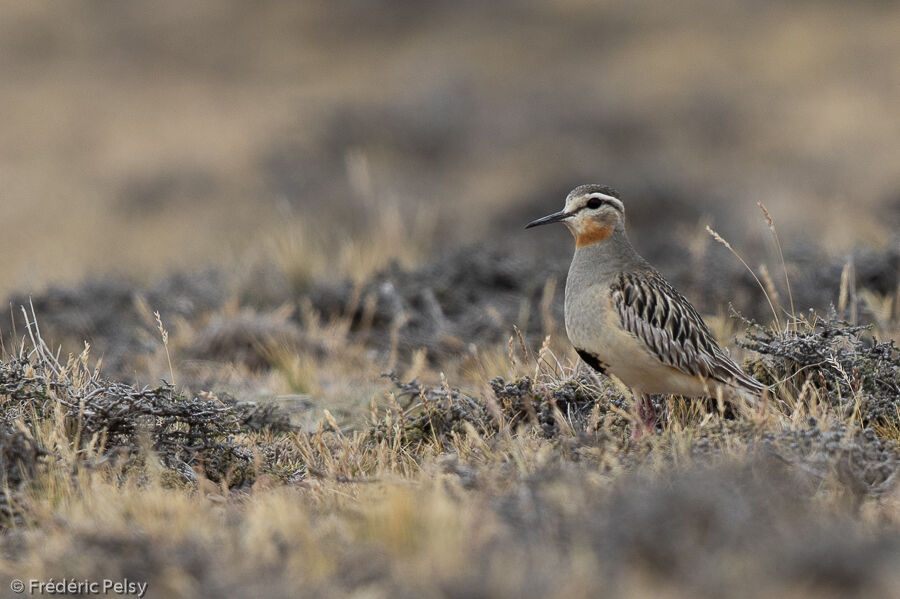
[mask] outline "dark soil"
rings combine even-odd
[[[69,351],[80,352],[84,340],[91,343],[94,356],[102,356],[104,372],[115,378],[140,379],[140,356],[157,350],[161,343],[151,311],[159,310],[167,326],[175,332],[179,318],[193,323],[201,331],[184,347],[183,359],[243,364],[255,370],[272,366],[265,349],[273,344],[318,351],[306,345],[297,308],[291,322],[275,312],[279,306],[307,301],[324,319],[352,314],[354,338],[381,351],[388,350],[395,335],[402,359],[413,349],[426,348],[432,361],[459,355],[476,346],[508,341],[517,323],[532,344],[542,341],[548,315],[559,333],[562,322],[562,301],[570,253],[568,234],[560,229],[555,237],[521,239],[503,243],[488,243],[443,251],[419,269],[406,270],[395,265],[371,277],[359,290],[350,283],[315,284],[299,296],[287,288],[275,288],[263,296],[230,289],[222,273],[213,271],[169,276],[144,289],[120,278],[97,279],[76,287],[55,287],[34,296],[14,295],[0,313],[0,333],[9,343],[25,330],[19,307],[32,301],[44,335]],[[771,321],[766,301],[754,278],[725,250],[714,245],[699,258],[692,258],[667,238],[656,238],[645,254],[703,313],[714,313],[729,305],[748,317]],[[832,259],[815,246],[799,244],[787,250],[793,293],[797,310],[826,310],[838,300],[841,277],[847,259]],[[893,243],[883,251],[859,250],[852,255],[857,290],[868,289],[881,295],[896,291],[900,266],[900,247]],[[244,299],[243,310],[209,319],[233,293]],[[865,323],[873,317],[860,302],[859,317]],[[549,310],[542,310],[543,300],[550,299]],[[782,301],[786,304],[787,290],[781,290]]]
[[[185,482],[196,482],[199,473],[214,481],[223,481],[230,485],[242,484],[247,476],[251,458],[250,452],[233,441],[242,425],[258,415],[251,411],[238,411],[214,397],[185,397],[178,394],[171,385],[139,388],[95,376],[79,387],[49,371],[44,363],[21,360],[0,363],[0,432],[0,436],[6,481],[15,484],[23,479],[23,472],[32,474],[37,457],[46,451],[34,445],[31,437],[12,432],[11,428],[17,420],[29,427],[61,415],[66,433],[77,448],[87,445],[95,435],[103,437],[102,451],[107,457],[127,460],[143,456],[144,450],[151,449],[165,466],[183,477]]]
[[[375,312],[368,318],[361,303],[354,313],[358,335],[369,344],[384,349],[390,344],[392,328],[399,327],[400,349],[428,348],[432,359],[465,351],[469,345],[508,341],[521,314],[527,314],[527,322],[518,322],[535,344],[543,338],[541,304],[548,281],[554,288],[550,313],[557,326],[562,324],[562,302],[571,248],[555,246],[552,240],[546,247],[522,242],[473,246],[443,253],[418,270],[404,271],[395,267],[374,276],[362,289],[362,297],[377,297]],[[762,292],[752,275],[726,251],[708,251],[698,261],[680,253],[673,239],[670,244],[658,242],[647,255],[678,289],[682,289],[702,313],[713,313],[730,304],[742,314],[767,321],[773,318]],[[797,262],[790,265],[793,294],[796,308],[826,310],[837,301],[845,260],[832,260],[821,250],[799,246]],[[853,253],[857,290],[868,289],[884,295],[896,291],[900,266],[900,250],[893,245],[881,252],[862,250]],[[309,296],[314,306],[325,315],[348,314],[353,289],[349,283],[315,288]],[[862,306],[860,316],[864,320],[872,317]],[[566,231],[558,231],[565,241],[569,242]]]
[[[125,278],[112,276],[88,281],[78,286],[54,286],[39,294],[18,294],[11,297],[0,312],[0,334],[9,346],[25,334],[26,328],[21,309],[31,303],[45,337],[69,352],[80,353],[84,342],[91,342],[93,358],[102,358],[104,373],[119,379],[134,379],[136,364],[134,358],[157,349],[161,342],[153,312],[158,310],[169,328],[177,318],[192,320],[200,318],[221,306],[227,296],[222,275],[212,269],[195,273],[175,273],[148,287],[139,286]]]

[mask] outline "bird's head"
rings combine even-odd
[[[624,206],[615,190],[607,186],[595,184],[578,186],[568,194],[563,210],[536,220],[525,226],[528,228],[562,221],[569,229],[575,238],[577,248],[605,241],[617,231],[624,232]]]

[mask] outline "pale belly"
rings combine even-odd
[[[621,346],[617,352],[610,352],[609,359],[609,374],[616,376],[628,387],[642,393],[655,394],[670,394],[690,396],[702,396],[711,394],[706,384],[697,377],[688,375],[672,367],[662,364],[644,350],[631,350]]]
[[[615,376],[628,387],[638,392],[652,394],[672,394],[690,396],[702,396],[711,394],[706,382],[660,362],[637,337],[621,328],[618,318],[605,294],[598,293],[583,299],[590,304],[590,311],[577,309],[572,301],[566,301],[566,326],[569,339],[576,349],[587,352],[602,364],[606,374]]]

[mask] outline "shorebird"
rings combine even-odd
[[[590,184],[577,187],[567,195],[564,209],[529,223],[526,228],[563,222],[574,236],[576,249],[568,273],[565,292],[565,320],[567,335],[583,361],[601,374],[612,374],[630,388],[634,396],[635,414],[634,438],[656,431],[657,418],[650,394],[669,394],[690,397],[720,397],[731,402],[743,399],[755,404],[765,386],[749,376],[723,350],[693,305],[667,282],[659,272],[637,253],[626,235],[624,205],[617,191],[607,186]]]

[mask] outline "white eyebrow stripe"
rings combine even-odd
[[[614,197],[602,193],[596,192],[598,193],[593,193],[588,196],[588,199],[595,198],[610,202],[612,204],[619,210],[624,213],[624,206],[622,202],[618,199]]]

